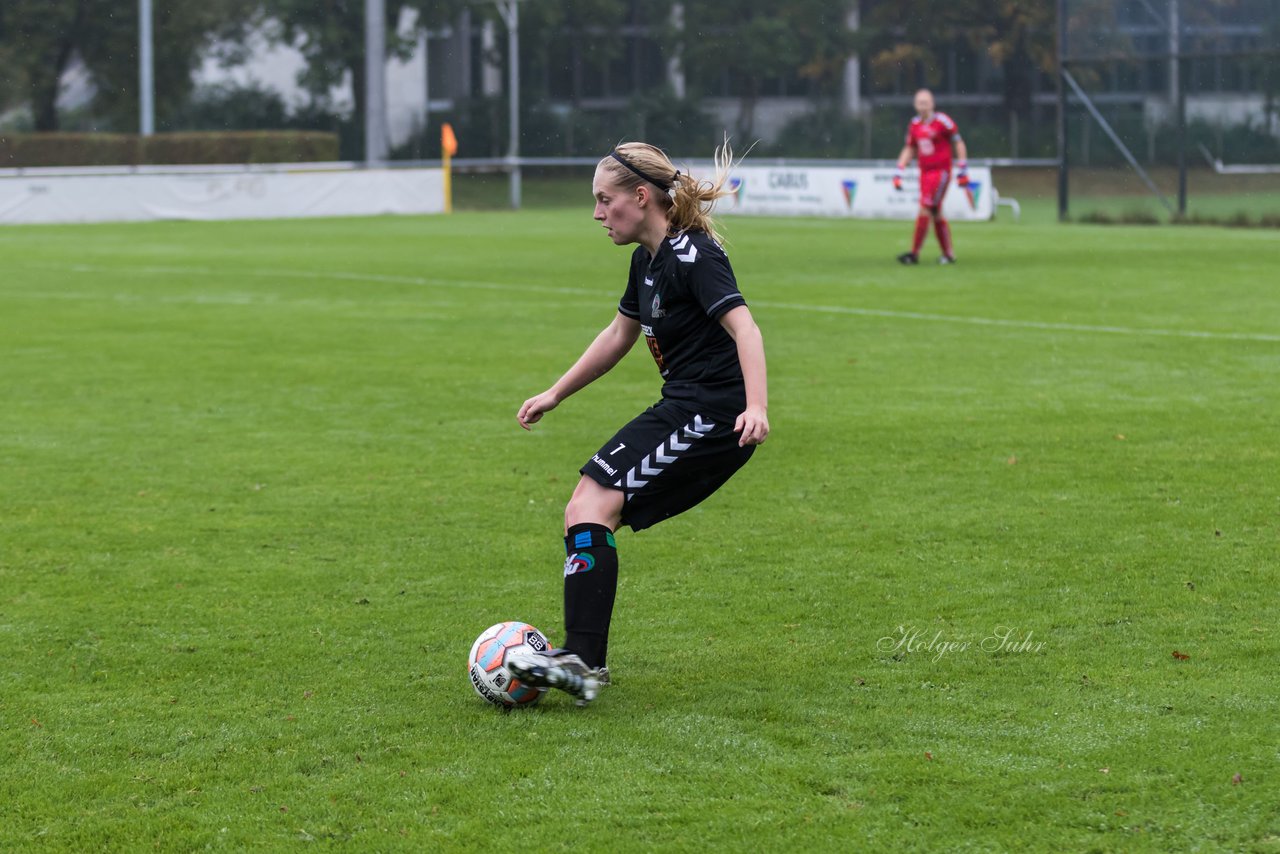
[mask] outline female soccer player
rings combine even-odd
[[[614,368],[642,334],[664,382],[660,400],[620,429],[580,468],[581,478],[565,509],[564,607],[566,632],[563,649],[517,655],[507,666],[526,684],[562,688],[585,706],[609,680],[606,664],[607,643],[618,578],[618,559],[614,533],[623,523],[639,531],[694,507],[726,482],[768,436],[766,364],[762,336],[741,293],[709,213],[722,195],[733,156],[727,144],[717,152],[715,181],[701,182],[677,169],[661,150],[645,143],[624,143],[599,162],[593,179],[594,216],[616,245],[639,244],[632,255],[627,285],[612,321],[554,386],[522,403],[516,419],[527,430],[568,397]]]
[[[957,183],[968,193],[967,148],[954,121],[947,114],[936,111],[933,96],[929,89],[921,89],[915,95],[914,104],[917,114],[908,127],[904,146],[898,158],[893,183],[895,190],[902,191],[906,167],[913,158],[918,159],[920,171],[920,206],[916,221],[911,250],[898,256],[898,261],[905,265],[919,264],[919,255],[931,220],[942,252],[938,264],[955,264],[955,258],[950,229],[942,210],[951,175],[953,148],[956,157]]]

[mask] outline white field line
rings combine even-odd
[[[857,307],[752,300],[750,304],[763,308],[813,313],[846,315],[1003,328],[1107,335],[1280,343],[1280,334],[1220,331],[1187,330],[1022,320]],[[249,276],[260,278],[369,282],[445,288],[600,297],[600,290],[562,286],[548,286],[339,271],[310,271],[283,269],[240,269],[233,272],[198,266],[163,266],[107,267],[75,264],[66,266],[50,265],[28,265],[29,269],[88,274],[125,272],[140,275]],[[293,302],[270,295],[241,294],[197,295],[171,300],[185,302],[247,304],[254,302]],[[102,299],[103,294],[9,291],[4,295],[56,299]],[[142,296],[119,294],[111,297],[121,301],[145,300]]]
[[[769,308],[810,312],[851,315],[1022,329],[1120,335],[1244,341],[1280,342],[1280,334],[1210,331],[1184,330],[1019,320],[854,307],[752,301],[751,304]]]

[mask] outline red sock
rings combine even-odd
[[[929,216],[918,216],[916,220],[914,236],[912,247],[912,254],[918,255],[928,232]]]
[[[946,257],[950,258],[954,257],[951,235],[948,221],[938,216],[935,220],[935,232],[943,253]]]

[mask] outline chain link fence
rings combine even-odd
[[[1218,221],[1235,224],[1280,223],[1280,3],[1275,0],[1060,0],[1060,73],[1063,80],[1065,187],[1073,217],[1143,221],[1178,219]]]

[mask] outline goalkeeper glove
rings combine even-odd
[[[957,184],[962,187],[967,187],[970,182],[967,169],[967,161],[959,161],[957,164]]]
[[[892,180],[894,189],[897,191],[903,191],[903,183],[905,170],[901,165],[896,168],[895,174]]]

